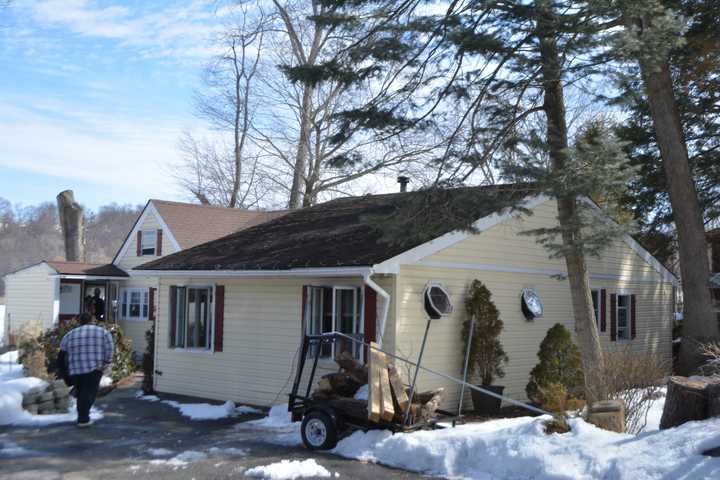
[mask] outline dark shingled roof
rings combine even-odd
[[[492,186],[439,189],[391,194],[341,198],[288,213],[281,217],[136,267],[140,270],[279,270],[301,268],[372,266],[449,232],[460,229],[507,206],[511,206],[537,192],[529,185],[496,185]]]
[[[100,277],[128,277],[126,272],[112,264],[99,264],[80,262],[54,261],[45,262],[59,274],[64,275],[80,275]]]

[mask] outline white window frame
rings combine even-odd
[[[210,353],[214,352],[215,323],[215,305],[216,293],[214,285],[173,285],[178,289],[182,288],[185,292],[184,298],[182,302],[182,306],[184,313],[183,346],[175,344],[172,349],[178,351],[206,353]],[[209,290],[210,297],[208,303],[208,338],[207,347],[187,346],[188,330],[188,309],[189,299],[188,290]],[[178,313],[181,306],[179,294],[176,299],[176,305],[175,309],[176,315],[175,322],[175,331],[176,339],[170,339],[177,342],[177,334],[180,330],[179,319]]]
[[[158,235],[157,230],[141,230],[141,245],[140,252],[141,256],[152,256],[156,255],[157,249],[157,237]],[[146,252],[146,250],[152,250],[152,252]],[[148,245],[152,242],[152,246]],[[146,246],[146,239],[148,243]]]
[[[129,288],[121,288],[119,296],[120,298],[120,318],[126,321],[134,321],[141,322],[148,321],[150,308],[149,301],[149,288],[127,287]],[[132,293],[139,293],[140,297],[140,316],[133,316],[129,315],[131,302],[130,301]]]
[[[364,341],[364,309],[365,305],[364,290],[361,286],[337,285],[310,285],[307,297],[307,302],[305,316],[306,320],[305,331],[307,335],[315,335],[328,332],[311,332],[311,324],[313,308],[312,301],[312,289],[332,289],[332,303],[331,307],[332,317],[332,323],[331,327],[333,332],[340,332],[337,313],[337,307],[336,300],[338,291],[347,290],[353,291],[353,295],[354,307],[353,312],[354,318],[353,335],[361,335]],[[364,361],[364,349],[359,344],[353,343],[353,353],[360,362]],[[335,342],[333,342],[330,355],[320,355],[318,359],[325,360],[331,360],[335,358]],[[323,296],[320,301],[324,301]],[[322,330],[322,324],[319,329]]]
[[[632,294],[625,292],[616,292],[615,318],[616,320],[616,341],[621,341],[623,342],[631,340],[632,306]],[[621,308],[626,311],[626,325],[623,330],[627,336],[621,336],[620,317],[620,312]],[[620,297],[627,297],[627,305],[623,307],[620,306]]]

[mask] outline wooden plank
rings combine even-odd
[[[382,411],[382,402],[381,375],[380,370],[382,362],[379,356],[379,352],[375,350],[378,346],[375,342],[371,342],[370,346],[376,348],[369,348],[369,379],[368,384],[369,388],[368,397],[368,419],[373,422],[380,422]]]
[[[379,356],[382,362],[380,370],[380,381],[382,396],[382,406],[381,417],[387,421],[392,421],[395,415],[394,407],[391,390],[387,365],[387,358],[384,353],[379,352]]]
[[[407,411],[410,403],[405,388],[399,375],[393,363],[388,365],[389,380],[392,392],[403,414]]]

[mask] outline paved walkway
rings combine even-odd
[[[311,452],[301,447],[283,447],[263,442],[264,432],[244,427],[242,423],[259,415],[209,421],[191,421],[181,416],[176,409],[158,402],[149,402],[136,399],[137,384],[123,388],[119,388],[97,402],[97,406],[104,411],[104,418],[87,430],[79,429],[71,424],[62,424],[50,427],[34,428],[0,427],[0,479],[15,480],[93,479],[104,480],[136,478],[171,479],[210,479],[245,478],[242,472],[251,467],[270,464],[284,459],[297,460],[313,458],[332,473],[339,472],[339,478],[379,480],[421,478],[417,475],[376,465],[343,459],[333,455]],[[167,460],[188,451],[201,452],[200,458],[186,463]],[[165,455],[158,457],[156,449],[166,449]]]

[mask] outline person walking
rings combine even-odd
[[[78,427],[89,427],[92,423],[89,416],[90,410],[95,401],[104,369],[111,364],[114,349],[112,335],[103,327],[90,324],[92,317],[87,313],[82,313],[79,318],[81,326],[77,327],[66,334],[62,339],[60,345],[60,350],[66,352],[70,382],[75,387],[77,394],[77,410],[78,416],[77,423]]]

